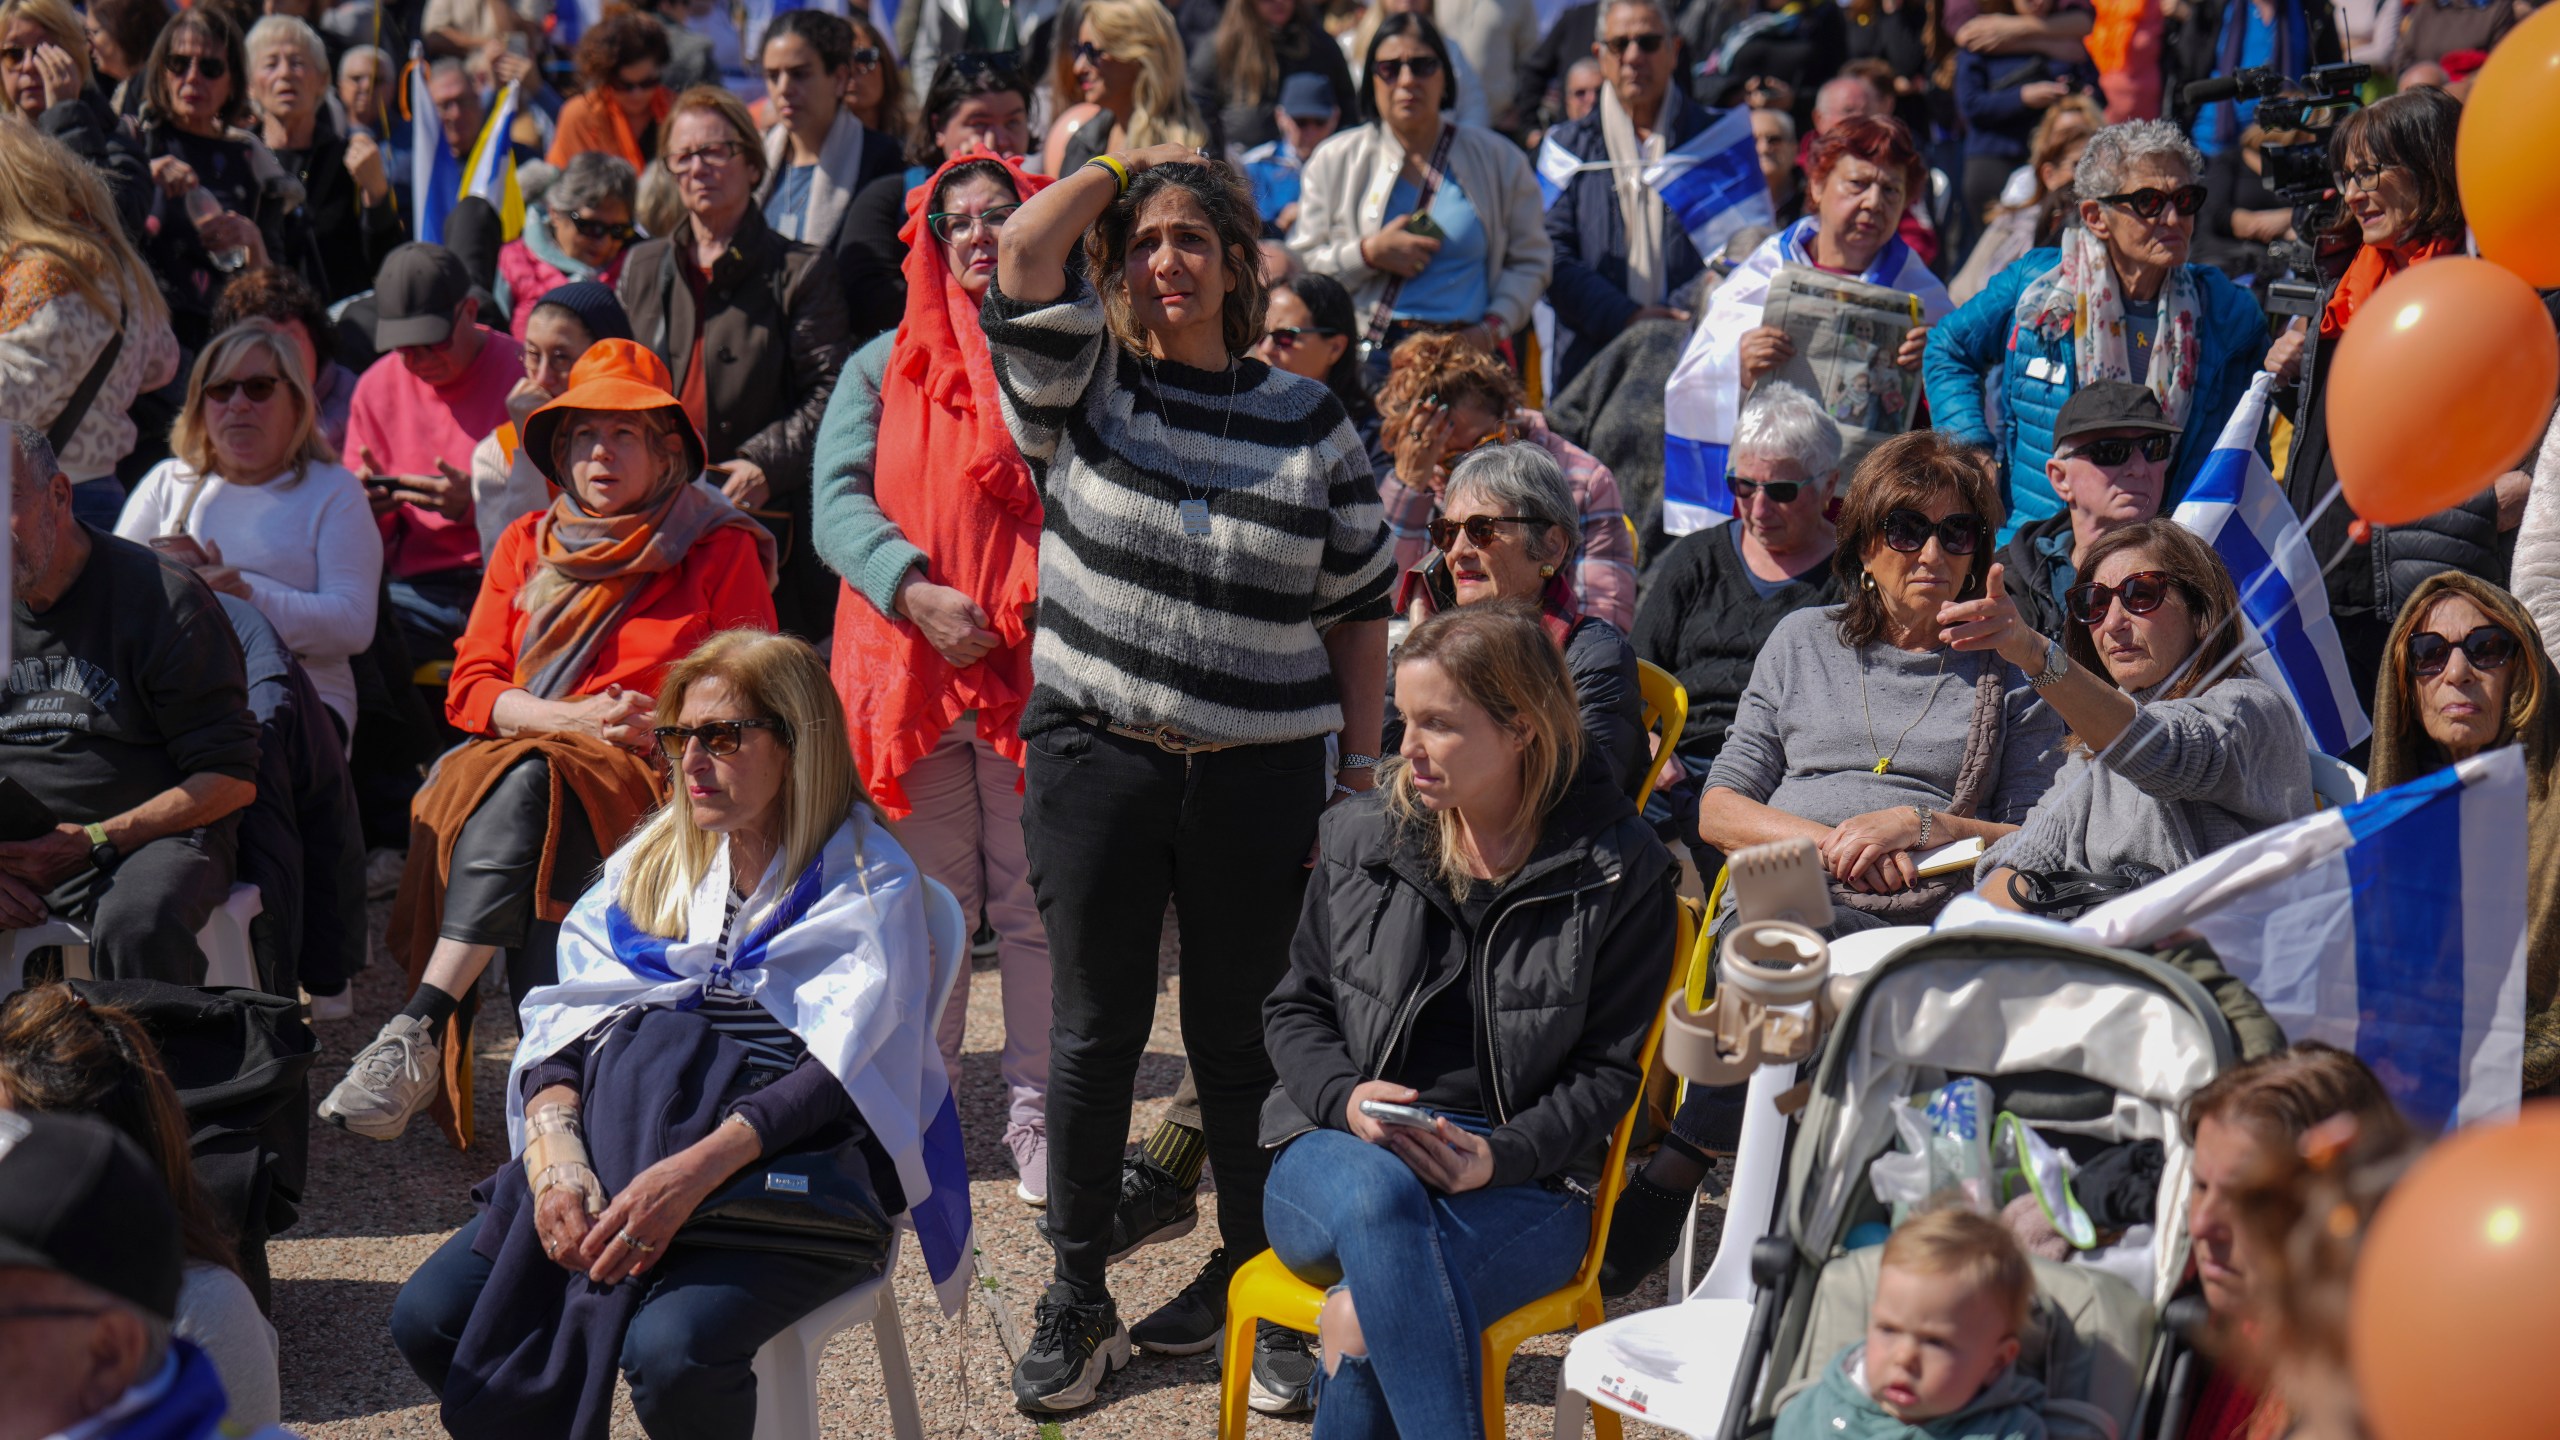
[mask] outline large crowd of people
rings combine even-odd
[[[1262,1251],[1326,1295],[1317,1332],[1255,1328],[1250,1403],[1335,1436],[1477,1437],[1484,1325],[1575,1275],[1690,904],[1746,846],[1810,841],[1842,934],[1931,920],[1956,896],[2062,917],[2314,810],[2315,748],[2278,675],[2244,659],[2236,577],[2175,515],[2265,371],[2280,414],[2256,442],[2319,558],[2376,788],[2519,745],[2529,780],[2525,1093],[2560,1088],[2560,434],[2451,510],[2368,526],[2338,503],[2328,384],[2347,325],[2387,281],[2465,246],[2455,141],[2472,76],[2534,5],[2205,0],[1108,0],[795,8],[412,0],[0,2],[0,375],[13,603],[0,708],[0,945],[57,922],[0,1008],[0,1387],[43,1436],[143,1413],[281,1419],[260,1238],[292,1212],[194,1177],[185,1097],[147,988],[205,986],[239,886],[258,892],[244,940],[278,1045],[321,1018],[373,1035],[295,1111],[373,1140],[474,1136],[472,1022],[501,984],[524,1035],[502,1097],[510,1160],[398,1297],[391,1332],[455,1433],[602,1434],[619,1371],[650,1435],[750,1435],[757,1347],[878,1268],[876,1242],[707,1240],[740,1178],[792,1160],[881,1220],[969,1219],[966,1180],[939,1159],[972,985],[925,941],[943,894],[993,963],[1013,1213],[1055,1252],[1010,1392],[1035,1417],[1104,1402],[1134,1347],[1181,1356],[1219,1342],[1233,1276]],[[2197,1270],[2222,1366],[2184,1436],[2274,1436],[2335,1398],[2286,1391],[2266,1209],[2235,1201],[2341,1113],[2373,1148],[2412,1143],[2360,1061],[2278,1038],[2186,1100]],[[1824,1364],[1777,1434],[2044,1433],[2014,1369],[2033,1275],[2000,1223],[1935,1210],[1885,1241],[1865,1348]],[[1742,1087],[1701,1085],[1641,1126],[1599,1275],[1614,1296],[1659,1270],[1741,1125]],[[2184,86],[2271,66],[2285,85],[2345,57],[2374,67],[2316,135],[2259,122],[2260,90],[2191,106]],[[1215,1168],[1218,1245],[1172,1302],[1124,1317],[1111,1265],[1195,1228],[1203,1166]],[[1848,382],[1783,308],[1808,274],[1893,305]],[[1189,1071],[1164,1123],[1132,1145],[1131,1105],[1170,936]],[[397,1014],[351,1015],[372,900],[405,976]],[[2328,209],[2278,192],[2269,155],[2313,148],[2333,185]],[[1683,433],[1713,435],[1712,516],[1674,488]],[[1661,177],[1686,156],[1727,186],[1714,224]],[[1659,754],[1651,676],[1686,690],[1686,728]]]

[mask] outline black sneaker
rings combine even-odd
[[[1227,1290],[1233,1271],[1222,1248],[1213,1249],[1199,1274],[1172,1299],[1130,1330],[1131,1340],[1149,1351],[1171,1355],[1193,1355],[1212,1349],[1221,1340],[1226,1311]]]
[[[1192,1232],[1198,1221],[1196,1190],[1183,1188],[1175,1177],[1141,1155],[1124,1160],[1119,1203],[1111,1225],[1109,1262],[1116,1263],[1143,1246],[1178,1239]]]
[[[1308,1336],[1266,1321],[1259,1324],[1252,1359],[1248,1401],[1253,1410],[1270,1415],[1288,1415],[1311,1411],[1314,1407],[1313,1391],[1319,1364]]]
[[[1112,1371],[1125,1367],[1131,1358],[1130,1333],[1120,1322],[1110,1298],[1079,1304],[1064,1284],[1053,1284],[1038,1305],[1034,1334],[1012,1375],[1017,1407],[1032,1414],[1073,1411],[1093,1403],[1101,1381]]]

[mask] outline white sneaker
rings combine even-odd
[[[428,1106],[438,1089],[441,1074],[440,1053],[427,1020],[402,1014],[387,1022],[374,1041],[357,1054],[346,1076],[319,1106],[320,1118],[363,1137],[387,1141],[398,1137],[412,1118]]]
[[[1009,1124],[1005,1140],[1018,1172],[1017,1195],[1025,1204],[1037,1209],[1045,1209],[1048,1203],[1045,1123],[1016,1120]]]
[[[317,996],[303,993],[312,1021],[340,1021],[351,1019],[354,1013],[353,995],[351,987],[333,995]]]

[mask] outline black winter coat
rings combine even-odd
[[[1471,934],[1430,860],[1431,826],[1398,824],[1375,792],[1336,805],[1321,821],[1319,865],[1308,885],[1288,970],[1265,1004],[1265,1041],[1280,1081],[1264,1107],[1261,1142],[1274,1148],[1318,1126],[1347,1130],[1347,1102],[1356,1085],[1389,1071],[1431,993],[1451,982],[1475,985],[1478,1066],[1493,1121],[1494,1186],[1560,1180],[1589,1194],[1597,1179],[1611,1133],[1641,1088],[1638,1054],[1675,962],[1677,869],[1666,849],[1597,767],[1586,766],[1553,814],[1526,864],[1498,888],[1479,931]],[[1432,974],[1426,916],[1436,907],[1468,942],[1469,963],[1462,975]]]

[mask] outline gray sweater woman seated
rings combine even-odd
[[[1834,563],[1849,601],[1839,607],[1797,611],[1778,623],[1764,646],[1700,799],[1700,839],[1726,855],[1744,846],[1801,837],[1815,840],[1831,878],[1840,929],[1929,921],[1958,887],[1918,875],[1916,861],[1929,850],[1972,836],[1988,842],[2012,831],[2044,793],[2061,758],[2062,725],[2011,659],[1985,645],[1949,645],[1999,576],[1990,540],[2001,520],[1995,478],[1982,453],[1922,430],[1887,440],[1859,464],[1842,507]]]
[[[2113,531],[2092,543],[2081,583],[2068,590],[2066,640],[2050,641],[2027,628],[1997,584],[1956,631],[1959,648],[1991,648],[2023,668],[2042,671],[2058,649],[2064,672],[2043,697],[2071,728],[2070,757],[2052,789],[2017,832],[1992,844],[1975,869],[1986,899],[2021,909],[2018,872],[2112,872],[2130,863],[2171,871],[2243,837],[2308,813],[2313,808],[2307,738],[2287,698],[2238,659],[2237,592],[2219,557],[2204,541],[2174,521],[2154,518]]]

